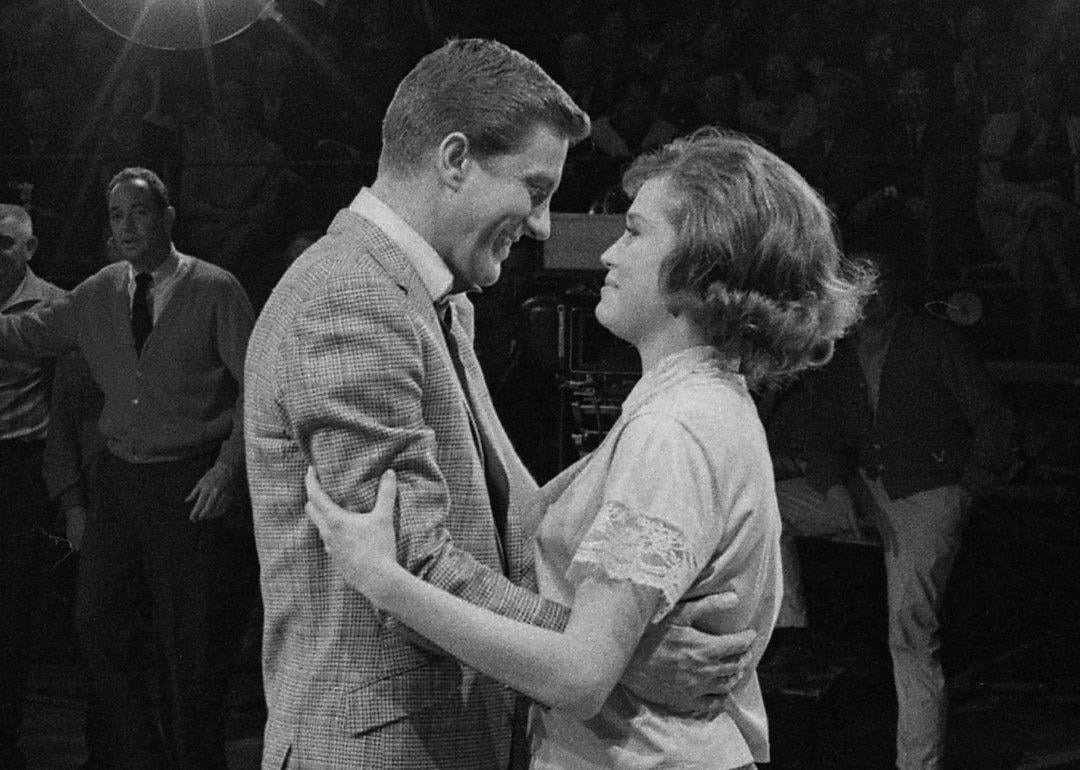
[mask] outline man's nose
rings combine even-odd
[[[528,235],[538,241],[546,241],[550,236],[551,227],[549,202],[545,203],[533,209],[526,221],[526,226],[528,231]]]

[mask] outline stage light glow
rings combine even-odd
[[[170,50],[205,48],[239,34],[264,13],[272,13],[273,0],[78,0],[97,21],[112,31],[138,44],[149,47]]]

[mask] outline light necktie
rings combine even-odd
[[[153,321],[150,292],[154,277],[148,273],[136,273],[135,278],[135,288],[131,311],[131,319],[132,331],[137,354],[141,354],[147,338],[153,326]]]

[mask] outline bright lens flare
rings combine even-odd
[[[78,0],[92,16],[112,31],[136,43],[147,47],[170,50],[205,48],[239,34],[272,6],[274,0]]]

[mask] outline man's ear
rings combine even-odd
[[[34,255],[39,242],[38,238],[32,235],[25,241],[26,257],[28,262]]]
[[[172,206],[167,206],[163,213],[164,220],[167,231],[171,233],[176,217],[176,209]]]
[[[438,148],[437,164],[439,176],[442,183],[455,190],[459,189],[464,182],[474,161],[471,158],[468,138],[460,132],[453,132],[444,137]]]

